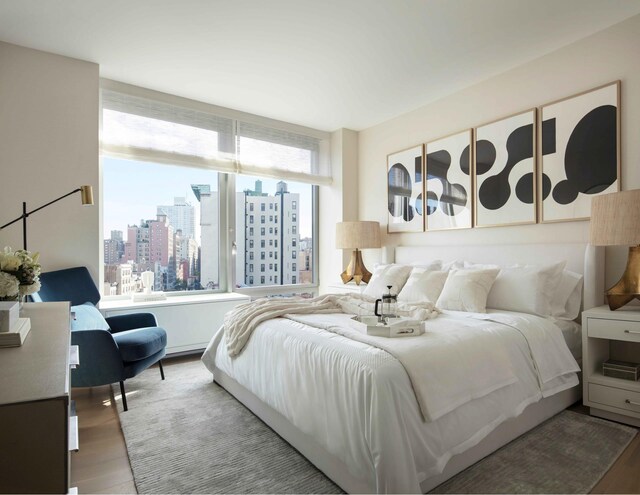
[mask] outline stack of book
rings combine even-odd
[[[30,330],[30,318],[19,318],[19,306],[17,302],[0,302],[0,347],[10,347],[21,346],[24,342]]]

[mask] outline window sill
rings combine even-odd
[[[249,302],[251,298],[245,295],[237,293],[208,293],[210,294],[186,295],[168,297],[164,300],[156,301],[147,301],[133,302],[130,298],[120,299],[101,300],[98,305],[99,310],[134,309],[174,306],[178,305],[195,304],[199,304],[217,302],[244,301]]]

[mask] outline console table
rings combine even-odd
[[[0,348],[0,493],[69,493],[70,450],[77,449],[77,422],[71,407],[70,394],[70,368],[75,358],[71,357],[69,303],[65,302],[47,303],[26,303],[20,315],[31,319],[31,329],[22,347]]]

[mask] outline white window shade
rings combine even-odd
[[[316,184],[331,184],[331,174],[326,151],[322,148],[327,145],[319,138],[290,132],[275,128],[244,122],[238,122],[236,142],[239,172],[248,175],[255,175]]]
[[[102,90],[103,105],[101,147],[104,152],[112,156],[148,161],[207,168],[225,172],[237,172],[235,156],[233,134],[234,120],[180,107],[166,103],[108,90]]]
[[[102,152],[110,156],[153,162],[213,169],[222,172],[260,176],[320,185],[331,184],[329,137],[324,133],[310,129],[306,135],[303,128],[276,121],[254,116],[249,116],[253,124],[240,119],[249,115],[226,109],[219,109],[226,117],[207,112],[207,104],[201,104],[202,110],[191,102],[181,107],[179,99],[168,100],[154,97],[154,92],[137,88],[137,92],[121,91],[109,88],[102,88],[102,123],[101,146]],[[238,119],[234,119],[234,113],[238,113]]]

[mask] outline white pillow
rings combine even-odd
[[[497,309],[533,314],[545,317],[552,314],[552,302],[564,268],[565,262],[561,262],[548,265],[518,265],[501,270],[488,296],[487,307]]]
[[[414,267],[411,272],[409,277],[402,290],[398,295],[398,301],[408,303],[419,303],[430,302],[435,303],[441,293],[448,275],[447,271],[435,271],[420,267]]]
[[[577,318],[580,312],[582,297],[583,283],[582,285],[583,276],[577,273],[567,270],[563,270],[560,281],[555,292],[552,304],[551,314],[554,318],[566,320],[573,320]]]
[[[487,297],[500,270],[496,268],[494,269],[452,269],[449,273],[441,294],[437,301],[436,306],[441,309],[483,313],[486,312]]]
[[[441,266],[440,270],[447,271],[449,271],[453,269],[460,269],[465,268],[464,265],[464,261],[460,260],[452,260],[454,261],[445,262],[441,262]]]
[[[434,260],[432,261],[420,261],[412,262],[411,261],[410,266],[423,268],[427,270],[433,270],[431,271],[440,270],[442,266],[442,261],[440,260]]]
[[[363,292],[364,295],[375,298],[379,298],[388,292],[387,286],[392,286],[391,293],[398,294],[402,289],[413,267],[405,265],[393,264],[387,265],[378,265],[374,270],[372,277]]]

